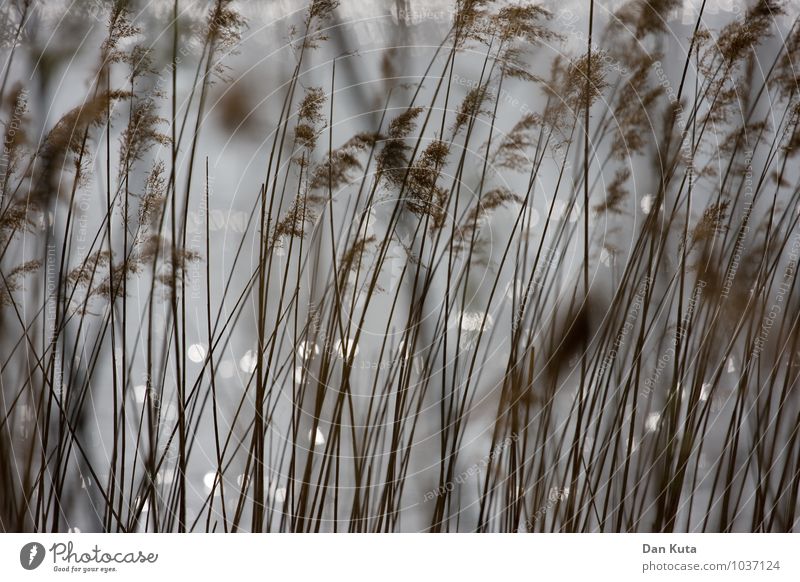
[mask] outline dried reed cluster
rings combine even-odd
[[[214,0],[205,19],[192,25],[180,16],[183,2],[171,3],[171,20],[153,44],[137,1],[118,0],[103,9],[104,35],[85,95],[35,139],[31,93],[46,99],[54,64],[38,69],[39,87],[11,84],[13,55],[36,47],[12,43],[0,92],[4,130],[0,224],[2,384],[0,388],[0,530],[60,531],[72,527],[112,531],[798,531],[800,491],[800,295],[796,290],[800,244],[800,190],[795,162],[800,142],[800,25],[780,0],[755,0],[721,27],[708,27],[702,9],[678,58],[668,44],[679,0],[629,0],[599,27],[592,2],[582,50],[570,55],[557,16],[534,2],[455,0],[452,21],[418,77],[396,49],[386,53],[381,70],[416,80],[393,88],[372,120],[341,135],[341,70],[356,54],[340,54],[339,1],[313,0],[291,28],[286,49],[290,64],[259,160],[258,186],[235,193],[249,205],[247,230],[236,241],[213,234],[206,216],[195,245],[187,234],[193,209],[209,210],[214,186],[205,138],[215,93],[236,80],[235,55],[246,56],[246,20],[232,0]],[[18,39],[37,9],[20,0],[9,8]],[[509,105],[508,94],[525,95],[527,106]]]

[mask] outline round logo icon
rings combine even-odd
[[[20,562],[23,568],[27,570],[34,570],[42,564],[46,554],[44,546],[37,542],[30,542],[23,546],[20,552]]]

